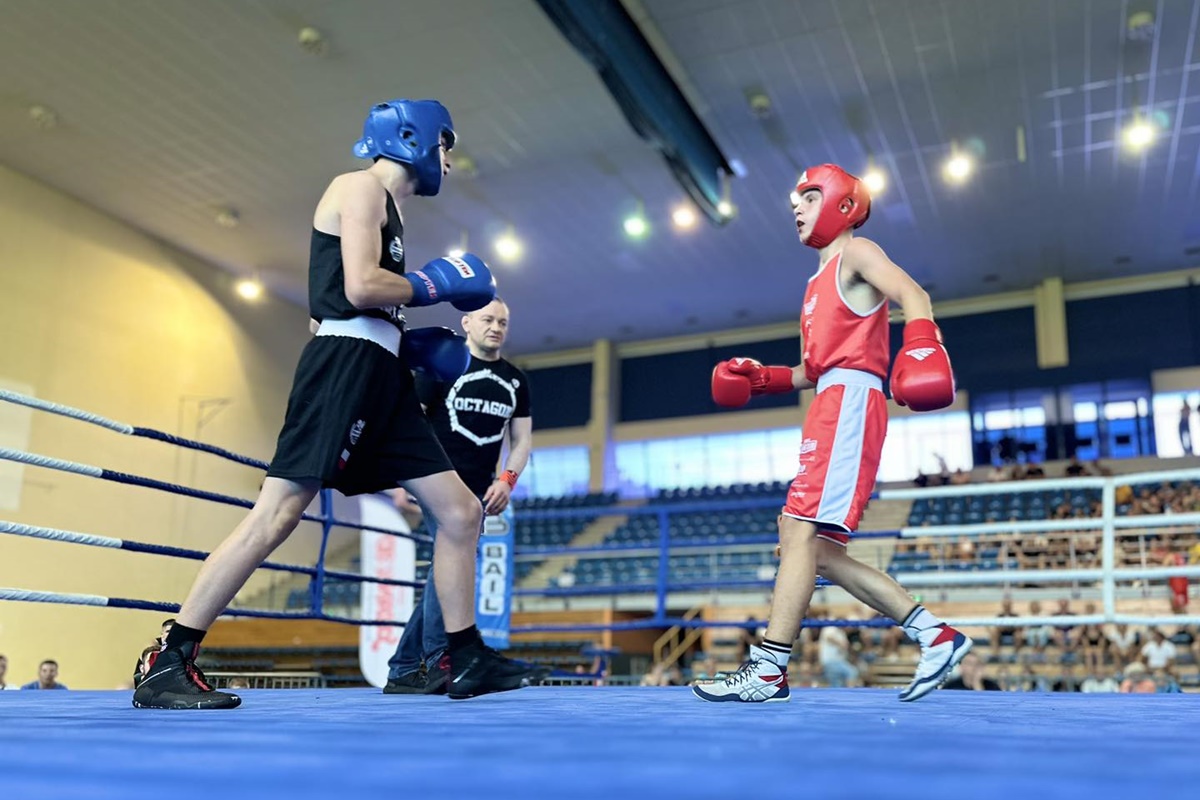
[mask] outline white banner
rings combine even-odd
[[[409,539],[366,531],[361,531],[361,573],[366,576],[412,581],[415,576],[415,542]],[[365,625],[360,627],[360,666],[365,679],[374,686],[381,688],[387,683],[388,661],[395,651],[403,632],[403,627]],[[407,621],[413,610],[414,588],[363,582],[361,597],[361,617],[366,620],[381,619]],[[360,522],[365,525],[404,531],[410,528],[386,495],[366,495],[356,499],[360,502]]]

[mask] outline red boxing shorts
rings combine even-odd
[[[803,422],[798,472],[790,487],[783,514],[797,519],[816,523],[819,528],[818,537],[844,545],[857,527],[875,484],[887,427],[887,404],[879,377],[863,371],[834,368],[819,378],[816,395]]]

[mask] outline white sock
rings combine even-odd
[[[931,613],[922,605],[917,605],[904,621],[902,626],[905,633],[911,640],[920,642],[920,633],[929,631],[941,625],[942,621]]]
[[[764,640],[762,644],[757,647],[762,656],[768,659],[781,668],[786,670],[791,654],[790,647],[786,650],[776,643],[772,642],[768,642]]]

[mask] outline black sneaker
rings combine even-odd
[[[522,686],[536,685],[550,675],[552,671],[549,667],[506,657],[493,649],[487,648],[501,661],[498,669],[502,674],[522,677]]]
[[[134,692],[133,705],[138,708],[169,709],[234,709],[241,704],[241,698],[233,694],[216,691],[208,684],[202,672],[195,664],[195,659],[199,652],[199,644],[193,645],[190,656],[181,648],[170,648],[159,653],[149,671]]]
[[[438,659],[436,665],[426,673],[426,680],[423,693],[429,695],[442,695],[447,694],[447,687],[450,681],[451,673],[450,659],[448,654],[442,654]]]
[[[515,662],[523,665],[526,668],[523,686],[534,686],[539,684],[552,674],[552,668],[547,666],[534,663],[522,662]]]
[[[451,699],[464,699],[490,693],[514,690],[527,685],[527,670],[517,668],[516,663],[483,644],[481,639],[448,654],[450,670],[447,692]]]
[[[386,694],[402,694],[417,695],[425,693],[426,675],[423,667],[395,678],[390,678],[382,691]]]

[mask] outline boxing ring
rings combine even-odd
[[[915,704],[901,704],[890,689],[795,689],[791,703],[763,707],[701,703],[686,688],[541,686],[457,703],[441,697],[388,697],[373,689],[247,690],[242,708],[229,712],[187,713],[134,710],[127,691],[0,692],[0,713],[7,727],[0,753],[0,798],[125,798],[159,790],[184,797],[257,795],[323,797],[333,794],[434,793],[451,797],[662,797],[727,798],[762,792],[812,793],[835,798],[883,797],[910,798],[1110,797],[1190,786],[1200,775],[1195,720],[1200,717],[1200,695],[1108,695],[941,691]],[[1002,585],[1060,581],[1098,582],[1102,613],[1068,618],[1075,625],[1092,622],[1195,623],[1198,617],[1121,613],[1118,608],[1126,583],[1200,574],[1200,567],[1118,569],[1113,546],[1123,530],[1200,524],[1200,514],[1125,519],[1115,516],[1112,479],[1079,479],[1068,484],[1103,491],[1103,519],[930,526],[876,534],[893,538],[984,535],[993,532],[1102,529],[1101,564],[1089,569],[906,573],[898,576],[906,586]],[[398,620],[361,620],[325,612],[321,588],[327,579],[410,587],[421,583],[325,569],[325,547],[331,528],[345,526],[420,540],[420,535],[337,520],[326,492],[319,513],[305,517],[322,525],[323,536],[315,565],[270,562],[263,569],[306,575],[311,581],[309,610],[232,609],[230,615],[323,620],[354,625],[398,625]],[[653,616],[604,628],[732,626],[669,615],[669,596],[678,591],[762,588],[770,581],[673,581],[665,555],[676,548],[662,527],[660,565],[652,584],[521,590],[522,596],[575,597],[631,589],[655,594]],[[8,448],[0,459],[246,508],[251,501]],[[205,558],[203,551],[4,521],[0,534],[193,560]],[[201,443],[97,417],[86,412],[7,392],[0,397],[127,435],[162,441],[258,468],[266,464]],[[178,605],[157,600],[54,592],[47,587],[0,587],[0,600],[175,611]],[[972,486],[880,494],[885,499],[1013,492],[1013,487]],[[527,556],[590,555],[582,548],[536,548]],[[599,626],[514,627],[513,632],[595,630]],[[1182,480],[1200,477],[1196,472],[1142,475],[1149,480]],[[999,618],[956,619],[964,627],[1004,624]],[[590,548],[606,556],[647,547]],[[807,624],[870,626],[878,623],[834,620]],[[1026,625],[1064,622],[1053,617],[1020,619]],[[673,509],[643,509],[629,513],[667,516]]]

